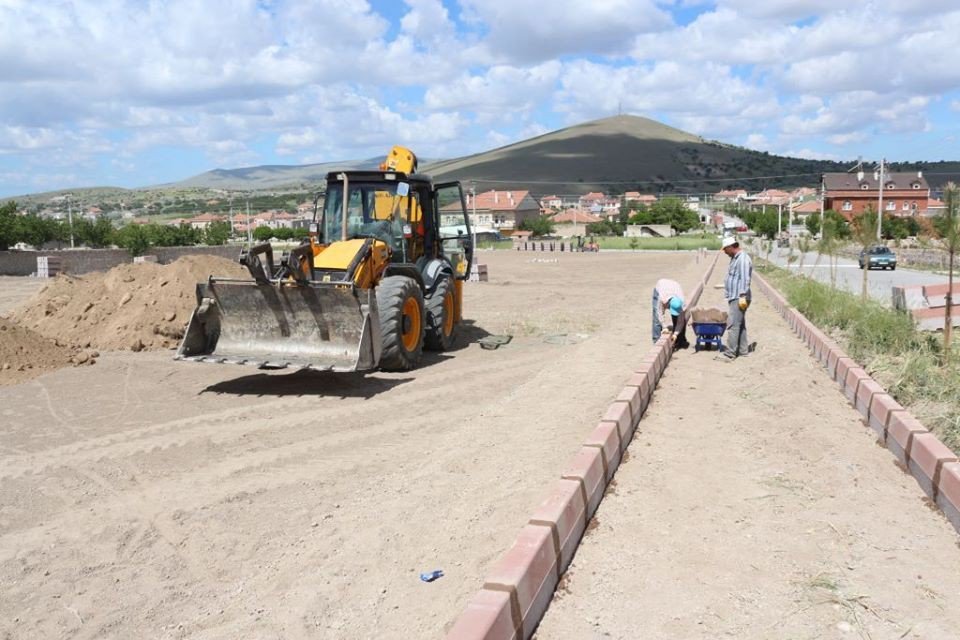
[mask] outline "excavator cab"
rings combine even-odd
[[[197,286],[198,303],[176,357],[186,360],[248,364],[264,368],[296,367],[338,371],[405,370],[418,366],[424,348],[442,351],[452,346],[462,319],[463,280],[468,279],[473,251],[462,188],[458,182],[435,185],[429,177],[415,173],[416,157],[403,147],[394,147],[379,171],[332,172],[328,175],[323,207],[317,206],[308,239],[275,262],[269,242],[250,248],[239,257],[252,276],[247,280],[212,278]]]

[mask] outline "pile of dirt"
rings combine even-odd
[[[182,257],[168,266],[149,263],[120,265],[104,273],[93,273],[81,277],[59,276],[11,315],[16,321],[48,338],[55,338],[59,343],[105,350],[157,350],[175,347],[182,336],[196,303],[195,291],[197,283],[204,281],[211,275],[241,277],[249,276],[246,270],[235,262],[220,257],[195,255]]]
[[[54,340],[49,339],[8,319],[0,317],[0,386],[20,383],[37,376],[42,373],[69,365],[93,364],[99,354],[95,351],[81,350],[59,344]]]

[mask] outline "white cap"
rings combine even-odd
[[[722,241],[722,249],[724,249],[735,244],[739,244],[737,239],[733,236],[727,236]]]

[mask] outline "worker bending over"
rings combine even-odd
[[[689,346],[685,334],[685,324],[681,324],[684,307],[684,296],[683,291],[679,283],[670,279],[662,278],[656,282],[653,292],[652,306],[653,310],[652,338],[654,343],[659,339],[665,326],[669,323],[669,332],[676,348],[685,348]]]

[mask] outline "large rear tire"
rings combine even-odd
[[[421,289],[414,279],[403,276],[390,276],[383,279],[377,289],[376,294],[381,326],[382,344],[380,363],[380,368],[389,371],[401,371],[413,369],[420,363],[424,341],[425,329],[424,301]]]
[[[446,351],[453,347],[456,337],[456,301],[453,281],[450,276],[445,276],[438,281],[433,292],[426,301],[426,307],[427,327],[425,339],[426,348],[433,351]]]

